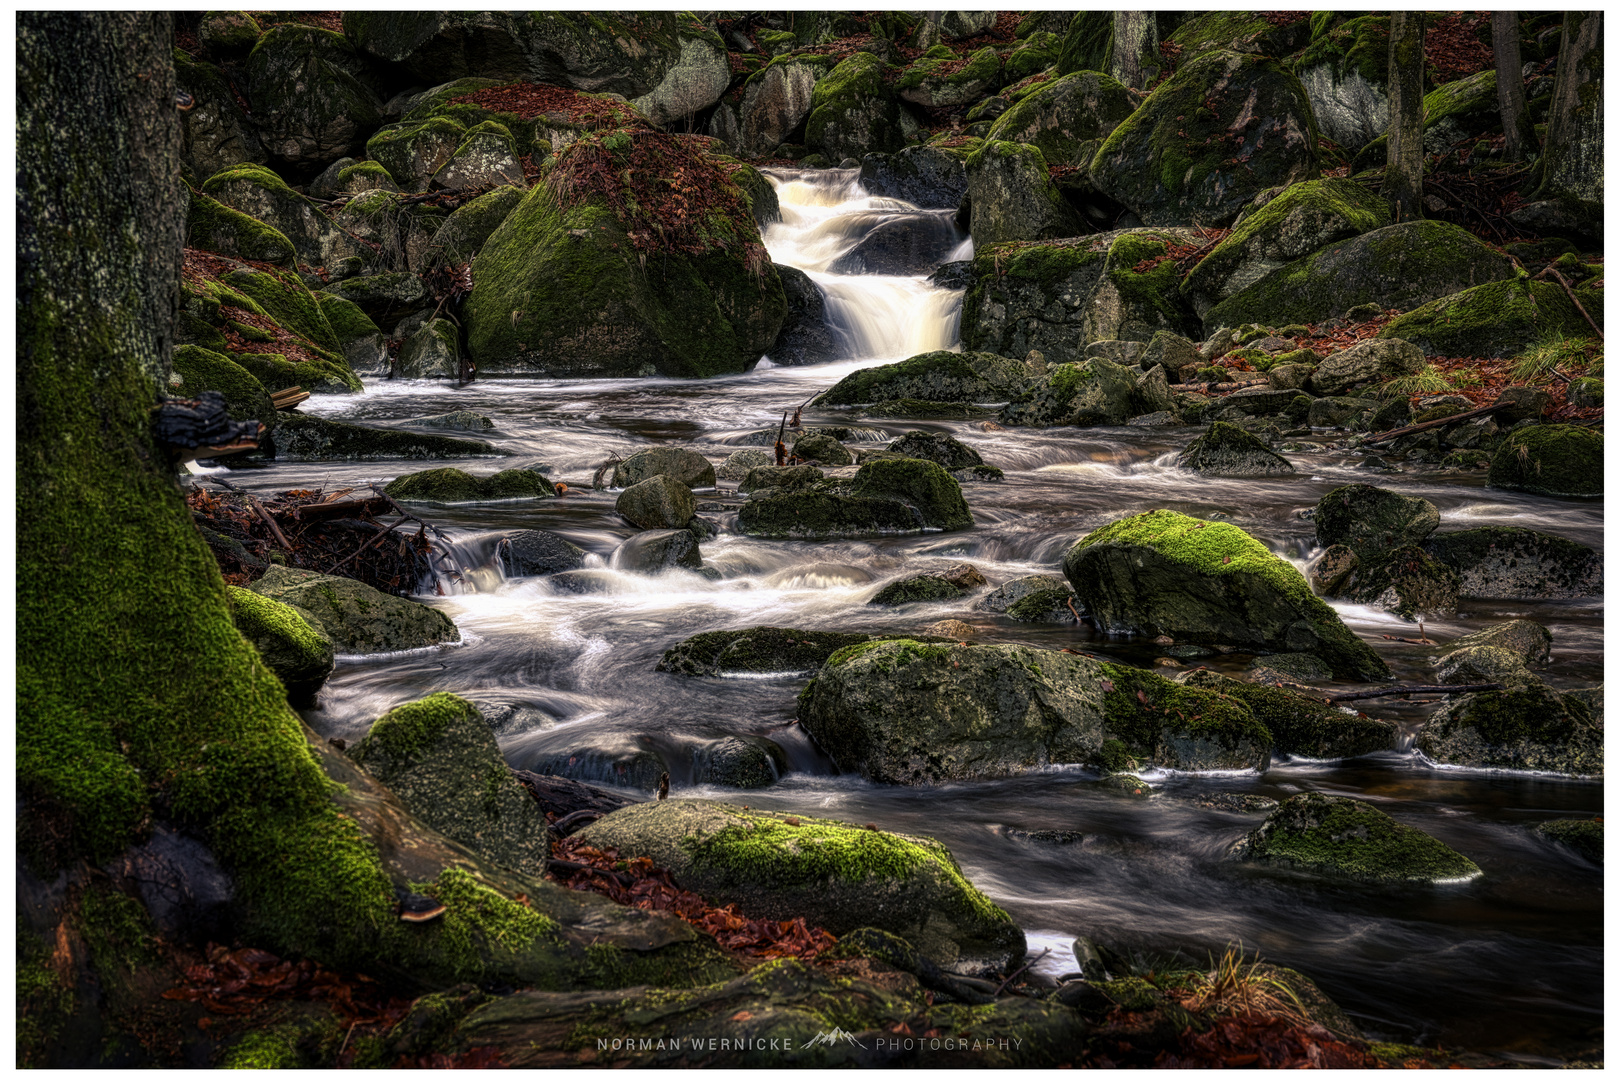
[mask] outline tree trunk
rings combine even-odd
[[[1561,199],[1595,206],[1600,219],[1603,190],[1603,129],[1602,56],[1603,16],[1601,11],[1566,12],[1545,142],[1534,176],[1535,199]]]
[[[1391,14],[1389,34],[1389,121],[1387,160],[1381,193],[1389,199],[1397,222],[1421,217],[1423,161],[1422,132],[1423,127],[1424,17],[1422,13],[1397,11]]]
[[[1513,162],[1523,161],[1526,153],[1536,147],[1534,131],[1527,114],[1524,93],[1519,32],[1519,13],[1515,11],[1494,11],[1492,15],[1492,39],[1499,103],[1505,137],[1505,160]]]
[[[1150,11],[1114,11],[1113,16],[1113,30],[1112,47],[1109,63],[1110,74],[1124,85],[1139,90],[1147,90],[1157,79],[1161,69],[1156,14]]]

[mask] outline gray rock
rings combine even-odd
[[[690,529],[651,530],[636,534],[627,539],[612,555],[611,564],[614,569],[632,573],[656,574],[672,568],[697,569],[703,565],[697,542]]]
[[[765,787],[773,783],[789,770],[786,755],[775,743],[763,738],[741,738],[733,736],[694,749],[694,782],[748,790]]]
[[[1316,657],[1307,653],[1284,653],[1256,657],[1247,667],[1251,680],[1261,684],[1274,684],[1280,681],[1303,682],[1324,682],[1332,678],[1331,668]]]
[[[1084,230],[1080,215],[1064,200],[1048,174],[1046,163],[1038,148],[1009,142],[987,142],[967,159],[970,231],[976,247],[1004,241],[1044,240],[1076,235]]]
[[[467,431],[490,431],[495,429],[495,424],[485,415],[469,410],[459,410],[422,418],[411,422],[415,426]]]
[[[756,448],[744,448],[731,453],[722,464],[716,468],[716,476],[721,479],[740,480],[747,476],[752,469],[762,467],[773,467],[774,453]]]
[[[1217,421],[1211,423],[1206,433],[1193,441],[1178,457],[1177,465],[1205,475],[1229,477],[1247,477],[1293,475],[1296,469],[1285,458],[1273,452],[1254,436],[1231,424]]]
[[[1429,538],[1422,546],[1427,553],[1460,575],[1460,596],[1485,599],[1564,599],[1603,595],[1603,556],[1593,549],[1559,537],[1526,529],[1488,526]]]
[[[959,209],[969,189],[964,154],[926,145],[905,147],[896,154],[872,153],[862,157],[860,179],[862,187],[874,196],[900,199],[923,209]]]
[[[1601,778],[1603,771],[1603,727],[1580,697],[1557,693],[1533,675],[1508,681],[1508,689],[1450,696],[1420,729],[1413,748],[1436,763],[1480,769],[1521,771]]]
[[[824,466],[837,467],[853,464],[855,459],[851,453],[837,440],[827,435],[804,435],[794,442],[793,454],[808,461],[815,461]]]
[[[1024,385],[1026,374],[1022,364],[993,353],[937,351],[918,355],[898,363],[865,368],[846,376],[815,401],[819,405],[848,405],[910,398],[940,402],[972,402],[1005,400]]]
[[[775,494],[773,490],[778,488],[790,490],[807,486],[823,479],[825,475],[821,469],[810,465],[777,467],[773,463],[750,468],[739,485],[738,492],[745,494],[766,491]]]
[[[449,617],[435,609],[405,598],[391,596],[355,580],[273,565],[247,590],[293,607],[309,624],[328,638],[339,655],[373,654],[406,650],[462,640],[459,631]]]
[[[798,268],[776,265],[787,300],[787,312],[775,342],[768,351],[771,361],[780,366],[794,366],[829,362],[839,356],[838,345],[826,321],[825,298],[820,286]]]
[[[773,538],[827,538],[970,528],[973,518],[961,494],[960,484],[936,464],[916,459],[873,460],[862,465],[853,480],[821,481],[749,500],[739,512],[738,527],[745,535]]]
[[[1439,525],[1439,510],[1428,500],[1365,484],[1352,484],[1333,489],[1317,502],[1313,516],[1317,543],[1325,547],[1337,544],[1347,545],[1363,561],[1377,561],[1396,548],[1405,545],[1422,544]]]
[[[1551,634],[1544,626],[1530,619],[1513,619],[1454,640],[1444,645],[1447,652],[1470,647],[1487,646],[1508,649],[1523,657],[1527,664],[1545,664],[1551,660]]]
[[[983,575],[973,566],[964,563],[951,566],[943,570],[914,575],[891,582],[883,587],[867,602],[871,606],[895,606],[918,602],[939,602],[957,599],[978,588],[985,586],[987,582]]]
[[[712,631],[699,634],[680,642],[665,652],[657,667],[657,671],[688,676],[761,675],[769,674],[802,675],[815,671],[834,653],[848,646],[878,639],[873,635],[862,633],[843,633],[762,626],[740,630]]]
[[[660,473],[626,487],[616,500],[615,510],[630,523],[644,529],[684,529],[695,514],[695,501],[689,488],[675,477]]]
[[[948,434],[935,432],[911,431],[889,443],[885,449],[900,456],[932,461],[947,469],[961,469],[985,464],[978,452]]]
[[[998,419],[1008,426],[1026,426],[1122,424],[1135,414],[1136,384],[1129,370],[1099,358],[1091,358],[1079,363],[1064,364],[1050,370],[1045,378],[1034,382],[1029,389],[1002,409]]]
[[[555,533],[539,530],[521,530],[502,537],[500,544],[500,553],[509,576],[541,576],[583,568],[586,551]]]
[[[627,488],[654,476],[667,475],[689,488],[711,488],[715,486],[716,478],[714,467],[702,454],[690,449],[661,447],[640,451],[614,466],[611,487]]]
[[[839,274],[872,274],[906,276],[928,273],[944,261],[964,239],[954,224],[955,211],[943,210],[928,213],[888,214],[874,215],[876,223],[857,244],[828,267],[829,272]]]
[[[510,185],[526,189],[527,183],[512,140],[493,123],[483,123],[471,130],[451,158],[433,173],[428,183],[429,190],[466,191]]]
[[[1075,597],[1066,579],[1055,575],[1030,575],[1005,582],[982,599],[977,606],[982,609],[1005,614],[1016,621],[1024,622],[1065,624],[1075,622],[1074,614],[1069,605]]]
[[[1408,342],[1393,338],[1369,340],[1331,355],[1319,365],[1310,382],[1311,391],[1320,395],[1341,395],[1350,389],[1372,387],[1389,379],[1418,372],[1426,362],[1422,350]]]
[[[1310,403],[1305,416],[1306,426],[1318,429],[1348,427],[1367,428],[1381,405],[1376,399],[1338,396],[1318,398]]]
[[[1279,868],[1380,883],[1461,881],[1480,876],[1478,865],[1420,830],[1397,822],[1368,802],[1310,791],[1289,798],[1257,829],[1240,840],[1231,851],[1229,858]]]

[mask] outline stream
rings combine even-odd
[[[909,214],[940,216],[859,189],[854,170],[775,173],[784,218],[763,239],[776,262],[803,268],[826,292],[828,317],[847,359],[812,367],[773,366],[702,380],[481,379],[458,390],[451,383],[369,381],[364,396],[316,396],[302,410],[335,419],[401,427],[423,417],[463,408],[489,416],[513,457],[436,462],[482,473],[542,461],[570,491],[559,500],[430,507],[421,512],[451,535],[461,566],[486,568],[418,598],[453,617],[464,636],[460,646],[340,661],[318,706],[303,715],[315,732],[356,740],[383,711],[438,690],[509,707],[496,734],[511,766],[615,784],[650,798],[651,778],[667,767],[675,794],[877,824],[880,828],[939,837],[970,878],[1026,930],[1042,971],[1076,970],[1068,944],[1077,934],[1121,950],[1180,951],[1198,960],[1236,943],[1315,979],[1371,1037],[1552,1063],[1603,1041],[1603,873],[1528,831],[1553,817],[1601,815],[1602,783],[1430,768],[1406,748],[1433,705],[1375,698],[1362,711],[1402,726],[1402,749],[1337,763],[1278,759],[1264,776],[1148,775],[1154,797],[1129,797],[1078,768],[1036,771],[1017,778],[904,789],[841,775],[792,720],[803,678],[689,679],[653,671],[664,651],[693,633],[763,624],[817,630],[914,632],[941,618],[960,618],[979,629],[975,641],[1082,650],[1149,667],[1161,650],[1145,642],[1099,637],[1088,627],[1021,624],[974,608],[974,600],[893,609],[864,606],[891,579],[959,561],[973,562],[992,581],[1056,572],[1064,550],[1101,524],[1148,509],[1169,509],[1243,528],[1303,570],[1314,554],[1314,527],[1298,515],[1334,487],[1359,481],[1433,501],[1444,531],[1511,524],[1602,547],[1602,506],[1485,489],[1482,474],[1373,474],[1334,454],[1290,454],[1297,476],[1267,479],[1209,479],[1173,466],[1199,428],[981,429],[973,422],[864,421],[862,437],[876,446],[911,429],[948,432],[1006,471],[1006,481],[964,484],[975,527],[959,532],[824,542],[758,541],[735,532],[735,480],[696,494],[722,532],[701,546],[719,581],[684,571],[642,577],[609,569],[613,550],[635,530],[614,513],[615,491],[591,491],[592,474],[608,454],[689,445],[718,462],[852,370],[956,344],[960,293],[929,285],[925,277],[841,276],[827,270],[876,224]],[[1223,861],[1225,850],[1263,819],[1197,808],[1185,796],[1220,789],[1283,798],[1305,789],[1366,799],[1479,864],[1483,877],[1461,885],[1391,889],[1252,870]],[[1509,618],[1534,618],[1553,632],[1549,683],[1567,689],[1602,682],[1602,601],[1466,601],[1457,618],[1426,622],[1432,638],[1446,640]],[[593,554],[604,593],[555,589],[546,577],[507,579],[489,557],[500,534],[530,527],[558,532]],[[692,784],[706,746],[727,736],[767,737],[783,749],[789,768],[776,784],[744,792]],[[235,472],[231,481],[256,492],[380,483],[425,466],[414,462],[279,462]],[[1418,648],[1384,640],[1416,629],[1380,609],[1334,604],[1402,681],[1429,682]],[[1044,828],[1084,832],[1084,840],[1041,847],[1015,834]],[[1197,661],[1236,675],[1253,658],[1240,652]],[[851,422],[835,411],[805,410],[804,426]]]

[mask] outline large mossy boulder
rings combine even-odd
[[[1451,696],[1427,721],[1414,740],[1414,749],[1427,759],[1441,765],[1493,771],[1502,770],[1601,778],[1603,771],[1603,723],[1578,693],[1559,693],[1531,674],[1511,671],[1499,678],[1508,688]]]
[[[966,166],[967,150],[926,145],[909,146],[894,154],[872,153],[861,158],[860,185],[873,196],[901,199],[923,209],[958,209],[967,195],[968,177]]]
[[[1005,400],[1021,387],[1028,373],[1022,364],[991,352],[961,352],[938,351],[918,355],[901,362],[864,368],[846,376],[814,402],[824,406],[851,405],[910,398],[932,401],[969,403]]]
[[[1459,574],[1461,597],[1484,599],[1569,599],[1603,595],[1603,554],[1575,541],[1532,530],[1512,527],[1486,526],[1430,537],[1423,545],[1424,551]]]
[[[689,676],[765,675],[803,675],[817,670],[831,654],[847,646],[873,640],[873,635],[862,633],[845,633],[762,626],[738,630],[710,631],[685,639],[666,651],[657,666],[657,671]]]
[[[1320,134],[1348,151],[1356,151],[1386,134],[1389,124],[1388,64],[1389,66],[1388,14],[1369,14],[1351,18],[1317,35],[1293,62],[1293,69],[1307,92]]]
[[[630,105],[653,124],[668,127],[687,120],[718,102],[730,85],[731,75],[725,43],[717,32],[694,17],[682,12],[675,20],[679,54],[654,87],[646,93],[631,99]]]
[[[915,140],[922,130],[900,102],[885,78],[887,64],[870,52],[858,52],[841,62],[816,83],[811,94],[811,111],[805,122],[805,144],[835,161],[847,157],[859,158],[869,152],[895,152]]]
[[[616,488],[625,488],[657,475],[667,475],[690,488],[713,488],[716,482],[715,469],[711,462],[699,452],[685,448],[657,447],[637,452],[615,465],[610,484]]]
[[[1393,319],[1379,333],[1380,338],[1398,338],[1414,343],[1429,355],[1510,358],[1554,332],[1574,337],[1589,337],[1592,328],[1559,285],[1522,277],[1495,281],[1464,288],[1409,310]],[[1580,302],[1600,326],[1603,321],[1603,290],[1580,289]]]
[[[1591,498],[1601,497],[1604,490],[1604,437],[1593,429],[1572,425],[1553,424],[1532,426],[1513,431],[1493,455],[1487,479],[1488,486],[1508,490],[1523,491],[1540,495]]]
[[[1269,274],[1206,310],[1205,324],[1210,327],[1259,322],[1269,325],[1317,322],[1342,315],[1355,306],[1371,303],[1382,309],[1410,310],[1431,301],[1489,282],[1514,277],[1513,262],[1461,228],[1443,221],[1416,220],[1386,226],[1341,242],[1332,243]]]
[[[298,256],[297,250],[284,234],[260,220],[199,192],[188,189],[190,197],[189,210],[186,221],[188,246],[201,250],[240,259],[267,262],[277,266],[291,267]]]
[[[399,476],[386,486],[385,493],[399,500],[445,504],[523,500],[556,497],[555,485],[540,474],[528,469],[506,469],[489,476],[476,477],[456,468],[439,468]]]
[[[333,644],[316,630],[292,606],[241,588],[227,586],[232,621],[242,636],[252,644],[265,664],[281,681],[290,703],[302,707],[312,704],[317,692],[335,668]]]
[[[1083,146],[1107,136],[1133,112],[1134,104],[1127,89],[1116,80],[1098,71],[1082,71],[1045,83],[1012,106],[995,120],[986,136],[987,140],[1033,145],[1039,148],[1048,165],[1089,165],[1089,153],[1080,161]]]
[[[1272,451],[1257,437],[1232,424],[1216,421],[1211,423],[1207,431],[1192,442],[1177,458],[1177,466],[1205,475],[1227,477],[1258,477],[1292,475],[1297,471],[1286,458]]]
[[[431,319],[404,337],[400,344],[394,374],[403,379],[457,378],[461,371],[460,360],[459,331],[449,319]]]
[[[513,184],[500,186],[461,205],[446,218],[433,237],[433,247],[438,258],[451,265],[468,262],[482,247],[495,230],[523,199],[527,187]]]
[[[341,260],[360,254],[361,246],[354,237],[335,224],[310,200],[292,190],[279,175],[262,166],[244,164],[227,169],[208,178],[202,185],[202,192],[221,203],[253,218],[285,237],[294,247],[299,260],[317,266],[336,266]]]
[[[1089,167],[1092,180],[1102,192],[1133,210],[1148,225],[1228,225],[1257,193],[1268,188],[1316,178],[1318,172],[1315,123],[1303,87],[1274,60],[1260,55],[1218,50],[1192,60],[1156,89],[1103,143]]]
[[[1049,369],[1045,376],[1033,381],[1025,392],[1002,409],[998,419],[1008,426],[1049,426],[1064,425],[1085,426],[1121,424],[1140,411],[1136,407],[1136,383],[1129,369],[1099,357],[1092,357],[1076,363],[1068,363]]]
[[[1072,236],[1084,230],[1083,219],[1066,201],[1050,177],[1044,156],[1037,146],[992,140],[978,147],[965,161],[968,182],[969,230],[976,246],[1008,241],[1033,241]]]
[[[1081,655],[1014,645],[965,646],[900,639],[853,645],[832,655],[799,701],[799,723],[840,768],[879,783],[916,785],[1016,775],[1049,765],[1080,764],[1108,771],[1151,765],[1182,770],[1266,770],[1273,738],[1243,704],[1207,691],[1179,686],[1150,672],[1102,662]]]
[[[1403,545],[1420,544],[1439,526],[1439,511],[1429,500],[1366,484],[1350,484],[1333,489],[1319,500],[1312,515],[1318,544],[1324,547],[1341,544],[1353,549],[1359,558],[1370,562],[1383,558],[1388,552]]]
[[[862,465],[852,480],[817,480],[785,487],[772,487],[762,496],[757,493],[739,510],[738,529],[746,535],[778,539],[851,537],[968,528],[974,523],[957,481],[939,465],[928,461],[900,458],[870,461]]]
[[[814,87],[837,65],[836,59],[812,54],[794,54],[777,57],[747,80],[738,118],[738,132],[732,137],[739,153],[752,156],[769,154],[803,124],[811,113]]]
[[[1337,678],[1369,681],[1390,677],[1385,663],[1369,645],[1357,638],[1328,605],[1314,595],[1300,572],[1241,529],[1227,523],[1201,521],[1172,511],[1155,510],[1116,521],[1077,541],[1064,556],[1064,573],[1100,629],[1106,632],[1169,636],[1186,644],[1222,644],[1261,651],[1313,653],[1328,664]]]
[[[381,102],[369,64],[343,35],[311,26],[287,23],[273,27],[260,37],[246,63],[246,90],[263,143],[270,155],[297,168],[318,168],[358,150],[363,136],[381,122]]]
[[[1254,831],[1237,842],[1229,856],[1236,860],[1272,867],[1382,884],[1409,883],[1455,883],[1478,877],[1482,873],[1475,863],[1421,830],[1398,822],[1366,801],[1309,791],[1288,798]]]
[[[1258,207],[1251,207],[1227,236],[1182,279],[1180,289],[1201,319],[1214,305],[1252,285],[1270,273],[1325,246],[1392,224],[1388,202],[1362,185],[1344,178],[1305,181],[1286,187]]]
[[[491,235],[479,255],[474,287],[464,306],[469,352],[482,371],[528,371],[570,376],[705,375],[742,372],[774,344],[787,309],[786,299],[743,193],[718,163],[680,138],[651,132],[618,130],[583,137],[561,151],[545,177]],[[684,192],[696,188],[705,192],[705,209],[688,211]]]
[[[181,158],[182,174],[193,183],[239,164],[266,162],[267,156],[251,118],[238,101],[223,70],[216,65],[195,60],[180,49],[173,51],[176,89],[192,96],[192,107],[178,114],[182,139]]]
[[[431,177],[450,161],[467,135],[466,127],[452,118],[436,116],[421,120],[404,122],[386,126],[376,132],[366,143],[366,153],[386,170],[390,177],[408,191],[425,190]]]
[[[436,609],[402,597],[391,596],[355,580],[273,565],[262,577],[247,587],[249,591],[293,607],[309,624],[329,639],[338,653],[351,655],[395,652],[462,640],[453,620]]]
[[[413,814],[440,832],[502,866],[525,874],[543,875],[549,852],[548,825],[534,800],[514,778],[489,727],[475,704],[443,691],[390,710],[374,722],[363,739],[349,751],[350,757],[394,793]]]
[[[272,436],[277,457],[292,460],[376,460],[393,458],[418,460],[469,457],[499,457],[505,453],[486,441],[373,427],[299,414],[286,414],[279,422]]]
[[[959,107],[974,104],[995,88],[1002,75],[1002,62],[994,46],[985,45],[963,60],[946,47],[920,56],[902,71],[893,85],[901,99],[928,109]]]
[[[1394,749],[1399,732],[1395,722],[1374,719],[1306,697],[1299,693],[1278,687],[1245,682],[1201,668],[1176,676],[1177,683],[1225,694],[1243,703],[1274,737],[1273,751],[1312,760],[1336,760]]]
[[[801,917],[838,935],[869,925],[894,933],[944,969],[965,973],[1009,971],[1025,957],[1025,936],[1009,916],[969,883],[945,846],[930,838],[891,833],[833,820],[749,809],[707,800],[674,799],[628,807],[608,815],[576,834],[583,842],[599,849],[614,848],[625,858],[643,857],[668,870],[677,884],[717,904],[734,904],[750,917],[783,920]]]
[[[215,390],[224,396],[229,416],[235,420],[258,419],[268,433],[278,422],[278,414],[264,386],[248,371],[230,357],[195,345],[181,345],[174,350],[172,368],[182,379],[177,396],[194,398],[204,390]]]
[[[631,535],[612,553],[609,563],[612,569],[626,573],[656,575],[672,569],[702,570],[703,564],[697,540],[690,528],[650,529]]]

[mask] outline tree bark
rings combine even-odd
[[[1569,199],[1598,206],[1601,217],[1603,178],[1602,11],[1572,11],[1566,12],[1545,142],[1533,176],[1534,199]]]
[[[1161,69],[1158,50],[1159,44],[1156,14],[1150,11],[1114,11],[1113,16],[1113,34],[1109,66],[1111,75],[1124,85],[1137,90],[1145,90],[1155,82]]]
[[[1396,222],[1422,217],[1421,205],[1423,166],[1422,131],[1423,127],[1424,17],[1422,13],[1397,11],[1391,14],[1389,37],[1389,101],[1390,121],[1387,140],[1387,160],[1381,193],[1390,201]]]
[[[1499,104],[1506,141],[1505,160],[1512,162],[1523,161],[1527,153],[1537,146],[1526,108],[1519,37],[1519,13],[1515,11],[1494,11],[1492,15],[1492,40]]]

